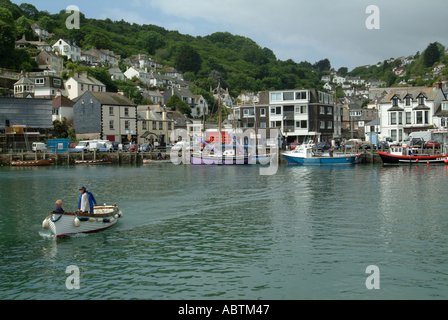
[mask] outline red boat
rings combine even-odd
[[[406,147],[398,146],[390,147],[390,153],[378,152],[384,164],[417,164],[415,165],[422,164],[424,165],[429,164],[448,164],[448,155],[438,155],[422,154],[418,153],[419,149],[415,148]]]

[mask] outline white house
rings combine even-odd
[[[35,23],[31,25],[31,28],[34,32],[36,34],[42,39],[49,39],[54,35],[50,33],[45,29],[40,26],[39,23]]]
[[[147,69],[143,70],[135,67],[129,67],[124,73],[127,79],[132,79],[133,77],[137,77],[139,80],[147,85],[151,85],[151,74],[147,72],[149,71]]]
[[[333,82],[334,83],[340,85],[346,82],[346,78],[341,76],[336,75],[335,77],[334,75]]]
[[[122,71],[118,68],[112,68],[108,70],[109,74],[111,75],[111,79],[114,80],[118,80],[125,81],[126,79],[126,78]]]
[[[389,136],[394,141],[403,141],[411,132],[418,131],[426,131],[431,126],[440,126],[442,120],[436,114],[442,102],[445,98],[442,89],[438,87],[406,87],[404,88],[395,88],[389,92],[380,105],[381,113],[381,130],[383,136]]]
[[[192,114],[191,112],[192,117],[200,117],[204,115],[205,114],[203,113],[208,114],[208,104],[205,98],[201,95],[195,95],[197,105],[194,107],[192,107]]]
[[[89,77],[87,72],[84,70],[80,76],[76,70],[75,72],[75,76],[68,79],[65,83],[65,89],[69,99],[73,100],[83,94],[87,91],[91,91],[106,92],[106,86],[101,82],[93,77]]]
[[[361,77],[346,77],[346,82],[348,82],[352,84],[358,85],[362,85],[365,84],[365,80],[360,78]]]
[[[81,49],[77,46],[75,41],[66,40],[62,39],[59,39],[52,47],[53,51],[58,51],[59,55],[63,55],[66,56],[73,61],[80,61],[81,59]]]

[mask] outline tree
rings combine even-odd
[[[15,42],[15,30],[14,21],[11,12],[8,10],[0,7],[0,44],[1,42],[0,49],[0,67],[9,67],[8,63],[11,54],[14,50]]]
[[[340,76],[344,77],[346,76],[348,72],[348,68],[346,67],[342,67],[338,69],[337,74]]]
[[[157,50],[165,45],[165,41],[163,36],[159,33],[154,31],[142,31],[138,34],[138,38],[137,45],[138,47],[144,50],[147,50],[149,54],[153,55],[156,51]]]
[[[51,18],[47,16],[45,16],[41,18],[40,17],[39,22],[38,20],[40,26],[45,29],[49,32],[53,32],[55,27],[56,27],[56,23],[55,23],[54,19]]]
[[[85,37],[85,44],[91,45],[97,49],[107,49],[111,47],[111,42],[110,38],[106,35],[102,33],[95,31],[94,31],[90,33]]]
[[[182,72],[191,72],[198,73],[202,66],[202,59],[198,53],[195,49],[188,45],[184,45],[183,49],[181,51],[178,55],[175,62],[176,69]]]
[[[440,54],[439,47],[437,42],[436,42],[429,44],[429,45],[425,51],[424,54],[424,66],[427,67],[432,67],[436,61],[437,62],[438,62],[440,58]]]
[[[330,61],[326,58],[327,59],[323,59],[317,62],[313,65],[313,68],[319,70],[321,72],[325,70],[329,70],[331,69],[331,65]]]
[[[191,108],[185,103],[175,94],[170,97],[171,98],[167,101],[166,106],[169,107],[174,108],[182,114],[187,114],[188,117],[192,116],[191,115]]]
[[[22,3],[19,7],[22,11],[25,17],[32,20],[37,21],[39,16],[39,12],[34,5],[26,3]]]

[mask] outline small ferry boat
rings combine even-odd
[[[75,160],[74,163],[76,164],[93,165],[111,164],[112,162],[111,158],[103,158],[105,159],[89,160]]]
[[[105,206],[98,206],[94,207],[94,214],[82,213],[77,212],[73,213],[68,212],[60,213],[53,212],[48,214],[41,226],[46,229],[50,229],[53,234],[58,238],[72,235],[80,233],[92,233],[108,229],[114,226],[123,215],[116,205],[110,206],[103,205]]]
[[[435,155],[425,154],[419,153],[419,149],[415,148],[399,146],[391,146],[388,153],[382,152],[378,152],[378,154],[381,158],[384,164],[425,164],[448,164],[448,155]]]
[[[14,161],[11,162],[11,166],[48,166],[55,163],[55,158],[50,158],[52,159],[33,160],[29,160],[23,161],[20,160]]]
[[[293,151],[282,154],[285,159],[289,164],[298,165],[351,165],[359,162],[361,158],[361,154],[339,155],[333,155],[326,153],[319,156],[313,149],[313,145],[305,145],[297,146]]]

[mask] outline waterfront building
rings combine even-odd
[[[161,144],[166,143],[170,141],[170,136],[174,128],[174,120],[167,117],[167,109],[159,105],[150,105],[146,106],[137,106],[137,125],[138,139],[137,141],[139,144],[144,143],[151,143],[154,147],[154,143],[157,142]]]
[[[97,139],[121,142],[137,141],[137,109],[135,103],[119,93],[101,92],[95,92],[87,91],[81,96],[75,99],[75,103],[73,107],[74,126],[77,140],[84,139]]]
[[[75,71],[74,77],[69,78],[65,83],[65,87],[68,98],[72,100],[82,95],[87,91],[91,91],[106,92],[106,86],[100,81],[94,78],[89,76],[87,71],[82,71],[81,75],[79,75],[78,71]]]

